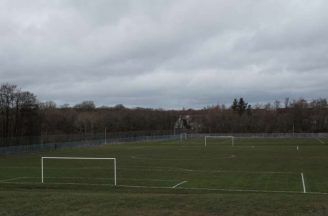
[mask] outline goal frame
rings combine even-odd
[[[233,136],[220,136],[212,135],[208,135],[204,137],[204,142],[205,140],[204,145],[206,148],[207,144],[207,139],[210,138],[231,138],[232,144],[233,147],[234,145],[234,141],[235,137]]]
[[[84,157],[41,157],[41,183],[44,183],[44,161],[45,159],[56,160],[113,160],[114,172],[114,186],[117,186],[117,171],[116,162],[116,158],[102,158]]]

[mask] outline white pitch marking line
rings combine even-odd
[[[304,178],[304,174],[302,172],[301,175],[303,188],[303,193],[306,193],[306,190]]]
[[[0,182],[5,182],[19,179],[23,179],[27,177],[14,177],[16,178],[12,178],[0,180]]]
[[[325,144],[326,143],[319,138],[316,138],[321,144]]]
[[[113,187],[116,185],[110,184],[100,184],[94,183],[96,184],[86,183],[46,183],[44,184],[51,185],[74,185],[91,186],[113,186]],[[7,184],[24,185],[39,185],[43,183],[35,182],[0,182],[3,184]]]
[[[187,181],[183,181],[173,186],[172,187],[172,188],[176,188],[181,185],[185,183],[187,183]]]
[[[171,172],[180,171],[190,172],[213,173],[242,173],[267,174],[298,174],[295,172],[291,172],[285,171],[287,172],[271,171],[254,171],[244,170],[246,171],[240,170],[233,171],[229,170],[196,170],[180,168],[162,167],[157,167],[145,169],[141,168],[145,166],[136,166],[134,167],[122,167],[119,169],[124,170],[136,170],[136,167],[138,170],[147,171],[156,171],[160,172],[164,171],[162,170]]]
[[[75,185],[90,186],[116,186],[112,184],[105,184],[93,183],[95,184],[89,183],[47,183],[45,184],[54,185]]]
[[[304,192],[294,191],[278,191],[262,190],[244,189],[228,189],[210,188],[187,188],[181,187],[183,188],[176,188],[174,189],[181,190],[196,190],[215,191],[219,191],[238,192],[247,192],[266,193],[286,193],[297,194],[302,193]],[[172,189],[172,187],[151,186],[145,186],[127,185],[118,185],[118,187],[135,188],[140,188],[159,189]],[[307,192],[307,194],[317,194],[328,195],[328,193],[322,192]]]
[[[299,146],[297,146],[297,151],[299,151]]]
[[[268,193],[284,193],[297,194],[302,193],[304,192],[294,191],[279,191],[259,190],[253,190],[233,189],[229,189],[209,188],[176,188],[174,189],[185,190],[197,190],[218,191],[239,192],[247,192]],[[172,189],[172,187],[151,186],[146,186],[126,185],[117,185],[117,187],[126,188],[139,188],[160,189]],[[62,185],[67,184],[76,185],[80,185],[101,186],[115,186],[112,184],[95,184],[75,183],[46,183],[50,185],[52,184],[55,185]],[[4,184],[34,185],[40,185],[40,183],[38,182],[0,182]],[[328,195],[328,193],[326,192],[306,192],[306,194],[323,195]]]

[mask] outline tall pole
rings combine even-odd
[[[114,185],[116,186],[117,185],[117,181],[116,168],[116,157],[114,160]]]
[[[41,182],[44,183],[44,179],[43,166],[43,157],[41,157]]]

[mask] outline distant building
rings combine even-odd
[[[175,134],[191,132],[189,131],[193,130],[193,124],[189,115],[185,115],[187,116],[179,116],[178,120],[175,122],[174,127],[174,132]]]

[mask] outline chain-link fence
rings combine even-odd
[[[245,137],[252,138],[328,138],[328,133],[205,133],[197,133],[192,134],[188,134],[188,137],[191,138],[202,138],[206,136],[233,136],[237,138],[247,138]]]
[[[0,147],[0,154],[4,155],[5,154],[12,154],[43,151],[47,151],[65,148],[84,147],[89,147],[102,145],[107,144],[117,144],[135,142],[163,141],[168,140],[173,140],[180,139],[180,135],[153,135],[151,136],[132,136],[126,137],[128,136],[120,137],[103,137],[99,139],[89,139],[91,138],[73,141],[71,140],[69,141],[63,142],[43,143],[27,145],[20,145]],[[98,137],[93,137],[96,138]]]
[[[124,134],[113,134],[110,136],[105,136],[102,134],[97,134],[90,136],[70,136],[68,140],[64,141],[64,136],[57,140],[61,141],[54,142],[44,143],[39,140],[41,138],[33,137],[29,137],[30,141],[36,139],[38,141],[36,144],[22,145],[8,146],[0,147],[0,154],[13,154],[30,152],[47,151],[65,148],[86,147],[98,146],[105,144],[118,144],[134,142],[143,142],[158,141],[173,140],[177,140],[181,139],[185,137],[180,134],[176,135],[157,135],[143,136],[136,134],[132,135]],[[302,138],[328,138],[328,133],[233,133],[229,134],[225,133],[214,133],[210,134],[188,134],[187,137],[190,138],[203,138],[206,136],[233,136],[237,138]]]

